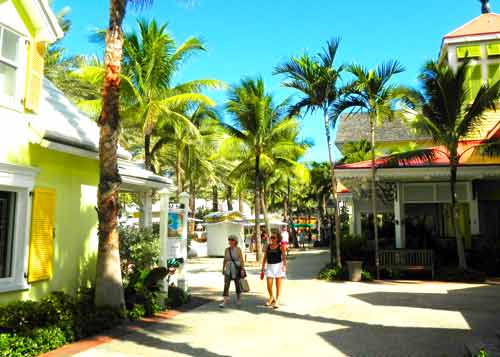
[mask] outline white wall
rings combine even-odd
[[[233,234],[239,237],[238,245],[244,248],[243,227],[242,225],[230,223],[231,222],[222,222],[224,223],[210,224],[206,225],[207,237],[207,250],[208,256],[223,256],[225,249],[228,245],[227,239],[229,235]]]

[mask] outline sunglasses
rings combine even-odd
[[[233,239],[228,239],[229,242],[234,241],[236,240]]]
[[[270,239],[277,239],[277,237],[273,236],[272,235]]]

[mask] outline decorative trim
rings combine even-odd
[[[0,189],[16,192],[15,228],[13,249],[12,254],[12,277],[0,279],[0,292],[23,290],[29,289],[30,285],[26,282],[25,273],[27,271],[28,257],[29,235],[29,223],[31,220],[31,204],[30,193],[33,189],[35,183],[35,179],[40,170],[32,167],[14,165],[5,163],[0,163]]]
[[[420,179],[424,181],[441,178],[448,178],[450,175],[450,170],[448,166],[431,167],[405,168],[381,168],[377,169],[377,180],[388,179]],[[480,179],[488,177],[500,179],[500,166],[496,165],[479,165],[475,166],[462,166],[457,169],[457,178],[462,179]],[[336,169],[336,176],[341,179],[354,178],[367,178],[371,177],[371,168],[365,168],[361,169]]]

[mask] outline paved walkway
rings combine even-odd
[[[189,312],[181,314],[78,354],[79,357],[120,356],[292,356],[464,356],[464,343],[495,340],[495,332],[500,331],[500,285],[475,285],[404,281],[377,283],[329,283],[312,279],[328,259],[327,253],[318,250],[295,253],[291,263],[281,309],[273,310],[262,306],[266,299],[264,283],[258,279],[258,268],[250,269],[249,280],[253,292],[246,295],[241,308],[233,306],[223,309],[214,301]],[[220,272],[221,262],[217,259],[198,259],[191,267],[191,285],[194,294],[219,298],[223,278]]]

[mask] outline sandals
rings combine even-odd
[[[272,305],[273,310],[274,309],[278,309],[280,306],[278,302],[274,301]]]
[[[275,302],[275,300],[273,299],[269,301],[269,299],[264,305],[264,306],[269,307],[270,307],[274,306]]]

